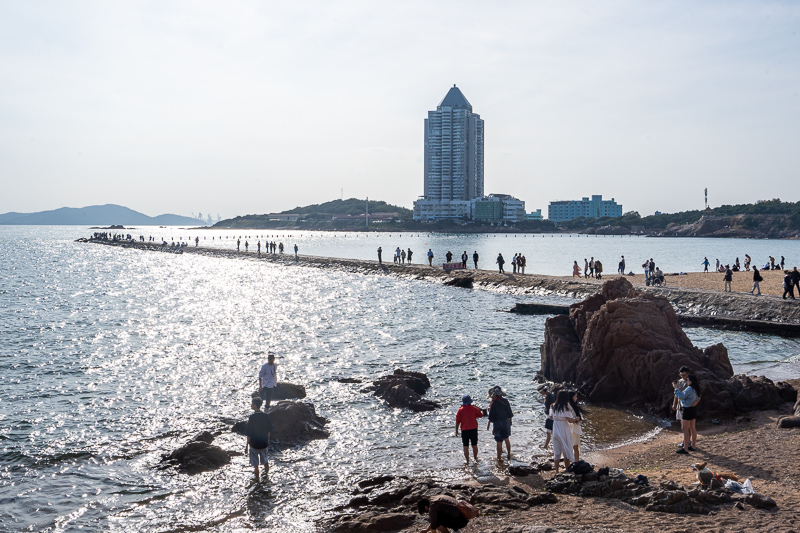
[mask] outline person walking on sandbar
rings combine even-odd
[[[380,247],[377,249],[378,260],[379,264],[382,264],[382,247],[378,246]]]
[[[732,272],[729,265],[726,265],[725,269],[724,280],[724,292],[732,292],[731,286],[732,282]]]
[[[496,261],[497,264],[499,269],[499,273],[504,273],[503,264],[504,266],[505,261],[502,255],[502,253],[499,253],[499,254]]]
[[[475,270],[479,269],[478,268],[479,255],[477,251],[475,250],[472,257],[473,258],[474,266]]]
[[[432,262],[434,257],[434,252],[433,254],[432,249],[429,248],[427,255],[429,262],[429,266],[432,266]]]
[[[704,267],[704,272],[706,272],[706,274],[709,270],[710,263],[707,257],[704,257],[704,261],[701,263]]]

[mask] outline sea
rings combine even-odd
[[[99,230],[74,226],[0,226],[0,531],[318,531],[337,505],[346,504],[357,481],[385,474],[452,481],[502,475],[505,467],[496,463],[490,433],[481,430],[479,465],[464,467],[460,439],[454,435],[454,415],[465,393],[483,407],[488,388],[498,384],[506,391],[515,414],[511,447],[516,459],[545,458],[538,446],[544,440],[542,403],[532,378],[539,368],[545,317],[504,313],[520,301],[571,303],[564,298],[457,289],[426,281],[271,263],[252,259],[148,252],[74,241]],[[122,231],[138,237],[232,249],[238,239],[255,255],[257,241],[283,242],[288,254],[297,243],[301,254],[375,260],[379,245],[388,259],[395,247],[414,250],[414,262],[422,262],[429,247],[440,262],[446,251],[481,254],[481,267],[493,268],[495,255],[525,254],[529,273],[570,275],[572,261],[592,257],[603,260],[606,271],[613,271],[623,254],[631,271],[651,256],[665,272],[699,271],[704,257],[730,263],[748,253],[759,266],[770,256],[785,256],[789,266],[800,262],[800,241],[721,239],[687,239],[519,234],[339,233],[142,227]],[[161,458],[203,430],[220,432],[214,443],[230,451],[244,452],[245,439],[228,431],[234,421],[246,419],[258,371],[268,352],[276,353],[280,380],[303,385],[318,414],[327,418],[330,438],[272,451],[269,477],[256,484],[245,456],[234,456],[229,466],[192,476],[161,468]],[[775,379],[800,377],[800,339],[695,328],[685,330],[697,347],[724,342],[736,372],[762,374]],[[644,415],[589,405],[583,444],[586,454],[652,435],[668,423]],[[433,385],[426,396],[442,404],[442,409],[421,414],[388,407],[362,388],[397,368],[425,372]],[[364,383],[339,383],[339,378],[358,378]]]

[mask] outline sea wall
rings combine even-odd
[[[442,283],[461,277],[470,277],[473,281],[473,288],[523,296],[556,296],[572,300],[579,300],[600,292],[601,281],[582,278],[570,278],[532,274],[523,275],[483,270],[462,270],[447,272],[439,266],[430,267],[426,264],[398,264],[374,261],[301,255],[296,260],[293,254],[269,254],[204,247],[182,247],[183,252],[215,257],[225,257],[264,261],[269,263],[333,269],[360,274],[389,275],[407,279],[424,280]],[[697,325],[789,334],[793,331],[800,333],[800,306],[794,301],[772,296],[755,297],[749,294],[670,287],[665,288],[647,287],[642,291],[664,296],[669,300],[685,325]],[[86,242],[118,247],[162,252],[174,249],[147,242],[115,242],[100,240],[90,240]],[[744,322],[751,322],[750,327],[745,327]],[[764,330],[757,329],[763,323]]]

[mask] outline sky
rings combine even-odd
[[[709,205],[751,203],[761,199],[800,200],[800,3],[793,1],[646,2],[636,1],[320,1],[80,1],[0,0],[0,214],[117,203],[150,215],[203,213],[221,217],[274,212],[339,198],[366,197],[408,207],[423,193],[423,121],[455,83],[485,121],[485,191],[515,195],[546,215],[548,202],[601,194],[643,215],[703,208],[703,189],[708,188]]]

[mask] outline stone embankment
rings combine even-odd
[[[181,249],[183,253],[192,253],[208,256],[245,258],[279,264],[333,269],[353,273],[389,275],[409,279],[423,280],[465,287],[471,284],[473,288],[523,296],[559,297],[568,300],[580,300],[597,293],[602,289],[599,280],[528,274],[500,273],[488,270],[465,270],[446,272],[439,266],[429,266],[425,264],[400,264],[363,260],[300,255],[296,260],[293,254],[263,254],[225,249],[189,246]],[[800,305],[795,301],[787,301],[771,296],[754,297],[748,294],[728,293],[698,289],[669,287],[641,287],[642,291],[666,297],[675,309],[684,325],[698,325],[793,335],[800,335]],[[124,248],[173,252],[172,248],[146,242],[87,241]]]

